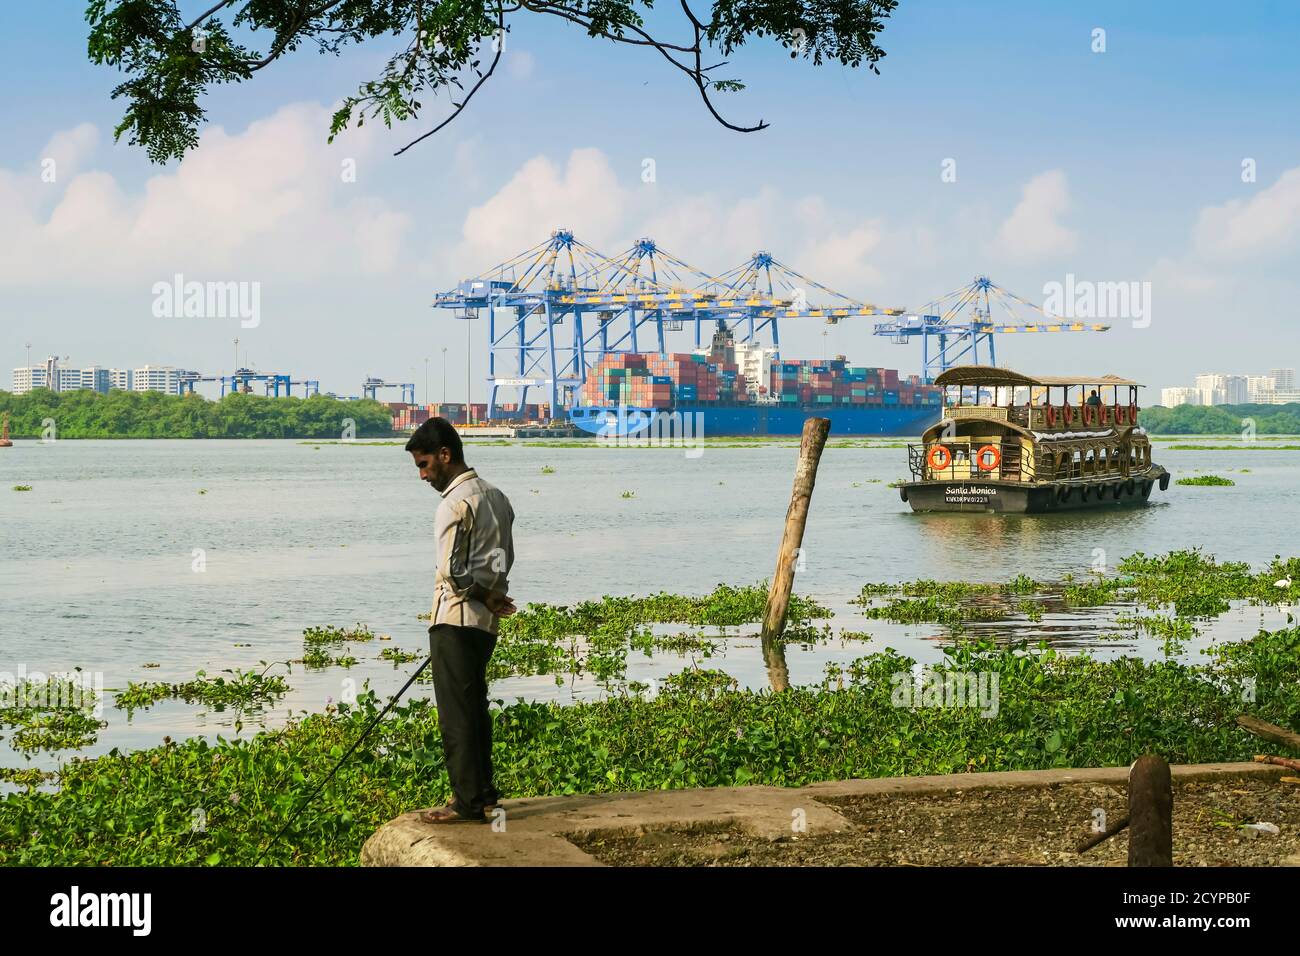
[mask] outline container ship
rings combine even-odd
[[[731,333],[721,328],[715,333],[710,351],[661,355],[657,353],[608,353],[590,369],[574,405],[568,411],[571,422],[585,432],[604,437],[632,436],[651,429],[662,415],[676,416],[699,436],[798,435],[810,414],[829,418],[833,435],[918,435],[940,419],[941,389],[923,384],[917,375],[901,380],[896,370],[848,365],[847,359],[789,361],[779,357],[775,348],[735,343]]]

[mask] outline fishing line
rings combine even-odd
[[[324,788],[379,721],[383,718],[415,681],[432,660],[431,654],[411,676],[406,683],[389,702],[381,712],[374,718],[344,755],[339,760],[330,772],[307,798],[299,806],[264,849],[254,865],[260,865],[266,854],[279,840],[292,825],[299,815]]]

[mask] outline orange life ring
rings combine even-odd
[[[991,472],[997,470],[1001,462],[1001,456],[999,448],[991,444],[987,444],[979,449],[976,456],[976,461],[978,468],[982,471]],[[992,454],[992,462],[986,466],[985,462],[986,453]]]
[[[1057,419],[1057,410],[1055,406],[1049,404],[1046,408],[1046,421],[1049,427],[1055,427]]]
[[[1091,426],[1095,423],[1096,417],[1097,406],[1085,404],[1083,407],[1082,417],[1084,425]]]
[[[946,446],[939,444],[935,444],[931,449],[927,457],[928,462],[932,470],[939,471],[947,469],[952,463],[953,458],[952,454]],[[942,465],[935,460],[937,456],[942,459]]]
[[[1133,425],[1138,425],[1138,408],[1135,403],[1128,406],[1128,422]]]
[[[1066,425],[1071,425],[1074,420],[1074,408],[1067,402],[1063,405],[1062,410],[1063,420]]]
[[[1113,409],[1114,420],[1117,425],[1121,425],[1125,423],[1126,417],[1126,407],[1116,404]]]

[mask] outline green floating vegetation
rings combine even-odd
[[[1252,442],[1240,442],[1236,444],[1175,444],[1163,446],[1170,450],[1221,451],[1241,452],[1248,451],[1289,451],[1300,450],[1300,444],[1288,445],[1267,444]]]
[[[301,445],[308,445],[318,448],[324,445],[336,445],[358,447],[387,447],[400,446],[404,447],[406,441],[393,441],[369,439],[365,440],[330,440],[316,439],[318,440],[302,441],[297,443]]]
[[[866,606],[863,615],[869,618],[888,620],[897,623],[937,623],[956,628],[966,622],[1003,620],[1016,610],[1034,620],[1041,620],[1042,610],[1033,602],[1022,602],[1013,606],[1006,600],[1014,596],[1033,593],[1041,587],[1040,583],[1025,575],[1020,575],[1004,584],[987,584],[964,582],[942,582],[926,579],[899,584],[870,583],[863,586],[858,596],[850,602]],[[884,605],[872,604],[876,596],[901,594],[905,597],[890,597]]]
[[[368,626],[358,622],[354,627],[344,628],[331,625],[307,628],[303,632],[304,643],[310,645],[319,645],[338,644],[355,641],[359,642],[375,640],[376,635]]]
[[[32,490],[34,487],[30,485],[21,484],[17,485],[14,485],[12,490],[16,492],[27,492]]]
[[[321,669],[332,666],[351,667],[357,663],[357,658],[349,654],[345,654],[337,656],[332,655],[319,645],[309,645],[305,650],[301,661],[306,668],[313,669]]]
[[[1236,483],[1232,480],[1221,476],[1213,475],[1196,475],[1198,476],[1186,477],[1177,479],[1175,483],[1178,485],[1195,486],[1232,486]]]
[[[1046,646],[996,649],[984,642],[951,649],[935,674],[977,675],[995,694],[986,707],[898,705],[894,691],[916,662],[889,650],[829,670],[823,683],[779,692],[740,690],[726,673],[691,668],[649,699],[633,694],[573,705],[521,702],[492,711],[497,786],[510,797],[758,784],[787,787],[834,779],[1091,766],[1126,766],[1143,753],[1157,752],[1174,764],[1250,760],[1258,741],[1233,723],[1239,713],[1293,726],[1300,712],[1300,628],[1293,627],[1213,649],[1201,665],[1060,655]],[[0,865],[253,865],[263,852],[271,865],[357,865],[361,845],[378,827],[405,811],[443,804],[450,798],[435,707],[423,698],[395,706],[279,843],[271,839],[386,703],[368,691],[352,706],[342,704],[248,739],[192,739],[134,753],[113,753],[62,767],[59,791],[12,793],[0,800]],[[205,829],[193,828],[195,810],[204,811]]]
[[[13,748],[25,753],[43,750],[78,749],[93,744],[106,722],[95,715],[100,698],[94,689],[68,676],[58,675],[39,682],[26,679],[0,685],[0,726],[16,728],[10,737]]]
[[[1083,608],[1134,602],[1156,610],[1169,605],[1179,617],[1208,618],[1227,612],[1234,600],[1260,604],[1300,599],[1300,558],[1282,559],[1276,555],[1268,567],[1255,574],[1246,562],[1220,562],[1196,548],[1150,558],[1140,551],[1120,561],[1116,576],[1095,575],[1083,581],[1069,575],[1057,582],[1041,582],[1022,575],[1005,584],[920,581],[902,584],[872,583],[863,586],[854,603],[868,605],[867,616],[907,623],[928,622],[958,625],[964,621],[996,619],[995,607],[1008,616],[1013,610],[1009,597],[1022,594],[1058,594],[1066,607]],[[1021,601],[1013,609],[1034,621],[1034,611]],[[908,598],[893,598],[882,606],[872,606],[875,598],[902,593]]]
[[[397,647],[390,647],[382,649],[378,658],[391,661],[396,665],[412,662],[423,659],[424,655],[419,653],[407,651]]]
[[[375,639],[376,635],[369,627],[359,622],[354,627],[344,628],[331,625],[306,628],[303,633],[304,645],[304,653],[301,661],[308,669],[321,669],[331,666],[351,667],[357,663],[357,658],[349,654],[335,656],[328,651],[329,647],[351,642],[367,642]]]
[[[489,680],[518,676],[554,675],[557,685],[572,677],[589,674],[605,684],[625,678],[628,652],[638,651],[650,657],[655,651],[709,657],[719,652],[721,644],[696,633],[657,634],[651,625],[676,624],[697,628],[738,626],[762,620],[769,588],[764,584],[738,588],[721,584],[709,594],[698,598],[662,593],[644,597],[606,597],[569,607],[533,603],[501,621],[498,643],[489,664]],[[783,643],[814,643],[828,636],[812,627],[812,620],[830,617],[831,612],[810,599],[792,594]]]
[[[129,711],[145,708],[163,699],[178,698],[190,703],[202,703],[221,711],[228,707],[241,709],[273,703],[289,692],[289,687],[283,676],[228,668],[223,673],[232,675],[229,679],[222,677],[208,678],[205,671],[199,670],[192,681],[174,683],[158,682],[128,683],[127,689],[116,696],[115,707]]]
[[[98,731],[106,726],[106,722],[78,709],[60,709],[40,712],[29,712],[19,716],[7,715],[4,722],[8,725],[20,727],[11,735],[11,742],[15,749],[24,752],[47,750],[78,749],[93,744],[97,738]]]
[[[48,771],[44,771],[34,768],[6,768],[0,767],[0,781],[12,783],[22,786],[30,790],[56,778],[58,774]]]

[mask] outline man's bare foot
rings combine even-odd
[[[485,818],[465,817],[456,812],[451,806],[422,811],[419,816],[421,823],[434,824],[475,823],[485,822]]]

